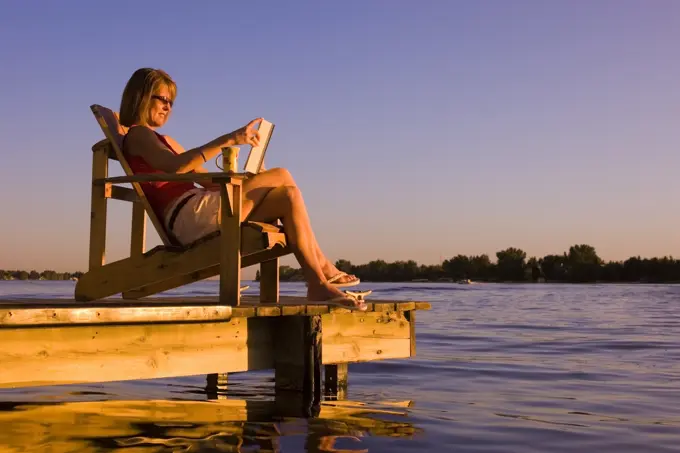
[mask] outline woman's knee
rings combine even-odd
[[[283,193],[286,199],[290,201],[293,204],[301,200],[301,193],[299,188],[295,185],[285,185],[279,188]]]
[[[264,200],[262,204],[262,208],[267,209],[271,208],[276,210],[279,216],[286,216],[297,210],[302,198],[299,190],[296,186],[286,185],[282,185],[271,190],[269,194]]]
[[[274,175],[277,180],[282,184],[280,185],[288,186],[292,186],[296,185],[295,181],[291,174],[287,169],[281,167],[277,167],[267,170],[267,171]]]

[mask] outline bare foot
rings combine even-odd
[[[361,303],[332,285],[325,282],[321,282],[313,285],[308,285],[307,300],[311,302],[324,302],[337,297],[345,297],[347,305],[353,304],[358,307]]]
[[[336,297],[345,295],[342,291],[329,284],[325,282],[319,282],[318,284],[314,284],[308,285],[307,296],[308,301],[324,301]]]
[[[333,277],[342,272],[339,269],[329,262],[322,268],[325,278],[329,279]],[[342,284],[351,282],[357,279],[356,275],[348,274],[336,279],[334,283],[338,283]]]

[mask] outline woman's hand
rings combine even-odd
[[[259,145],[260,141],[260,136],[259,132],[256,128],[261,122],[264,118],[256,118],[250,122],[245,126],[241,128],[236,130],[229,134],[234,142],[234,145],[250,145],[254,147]]]

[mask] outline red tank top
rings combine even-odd
[[[180,196],[190,190],[197,187],[191,182],[148,182],[144,183],[140,183],[142,189],[156,215],[163,224],[166,209]],[[134,175],[146,174],[166,173],[153,167],[140,156],[130,154],[125,151],[124,142],[126,135],[123,140],[123,152]],[[178,154],[170,145],[164,136],[154,131],[159,140],[165,144],[174,154]]]

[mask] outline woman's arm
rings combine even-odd
[[[175,140],[171,137],[166,135],[165,138],[168,143],[176,153],[181,154],[187,151]],[[215,190],[219,190],[220,184],[209,182],[211,181],[199,181],[196,183],[207,189]],[[196,173],[207,173],[208,171],[201,164],[192,170]]]
[[[209,160],[217,157],[221,152],[221,148],[229,146],[244,145],[258,146],[260,137],[259,133],[255,127],[263,119],[259,118],[252,121],[245,126],[237,130],[219,137],[199,147],[175,154],[162,143],[151,129],[144,127],[137,127],[130,129],[126,143],[126,150],[132,154],[142,156],[152,167],[168,173],[187,173],[200,167]]]

